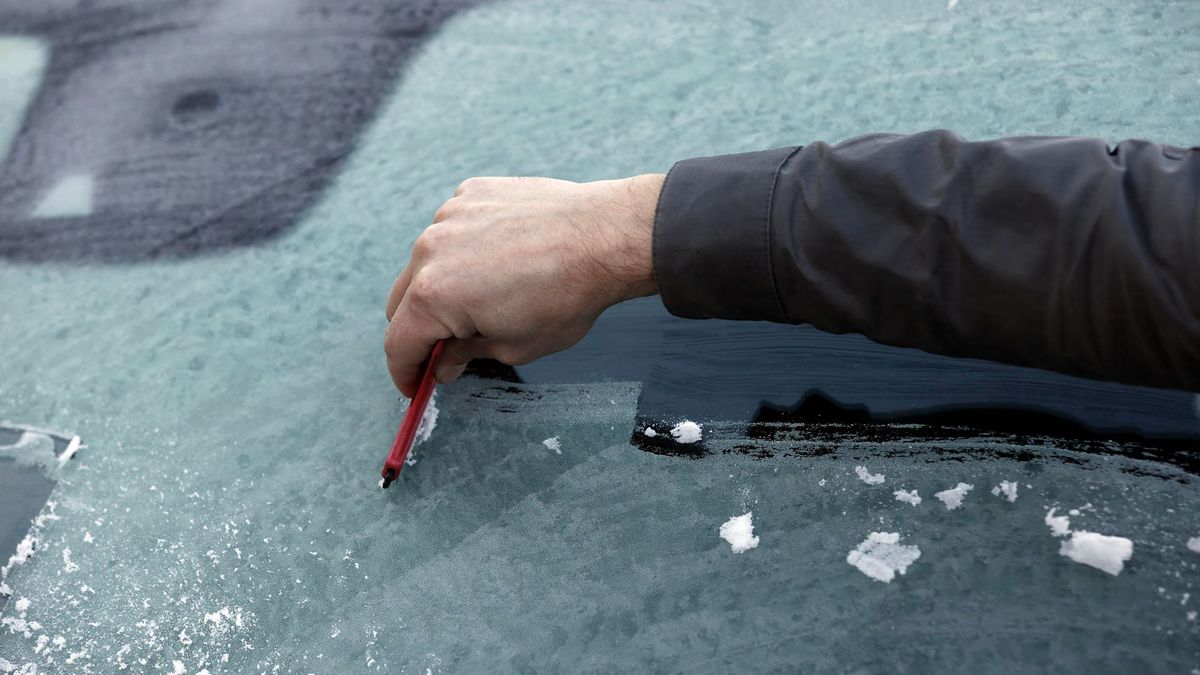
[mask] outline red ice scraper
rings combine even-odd
[[[429,358],[426,362],[417,392],[413,398],[402,422],[388,456],[383,466],[381,487],[386,489],[398,476],[412,446],[423,415],[432,395],[435,385],[434,373],[444,347],[444,340],[439,340],[435,345]]]

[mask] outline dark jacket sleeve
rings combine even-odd
[[[944,130],[905,136],[875,134],[832,146],[825,144],[681,161],[670,170],[662,189],[654,226],[654,269],[667,310],[681,317],[762,320],[810,324],[827,332],[860,333],[875,341],[954,356],[975,357],[1129,383],[1200,391],[1200,148],[1186,149],[1128,140],[1111,149],[1101,140],[1081,138],[1015,138],[972,143]]]

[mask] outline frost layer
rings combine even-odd
[[[429,401],[418,426],[415,437],[415,443],[423,443],[428,441],[433,431],[436,427],[439,414],[439,410],[436,404],[437,393],[436,388],[431,394]]]
[[[405,465],[412,466],[417,462],[417,458],[415,450],[417,445],[428,441],[437,424],[439,414],[439,410],[436,404],[437,392],[436,387],[431,395],[426,408],[423,413],[414,437],[413,446],[405,460]]]

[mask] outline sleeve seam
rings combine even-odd
[[[774,269],[771,242],[772,238],[774,203],[780,177],[783,168],[789,160],[802,150],[804,146],[797,146],[780,161],[773,174],[771,186],[768,195],[764,229],[765,241],[766,269],[770,283],[770,287],[780,313],[787,323],[795,323],[789,315],[782,301],[779,291]]]
[[[669,182],[680,162],[675,162],[668,171],[665,176],[657,199],[655,212],[652,224],[651,254],[652,274],[657,292],[664,304],[666,304],[666,299],[659,276],[659,249],[660,221],[663,203],[667,192]]]

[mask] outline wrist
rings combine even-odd
[[[661,174],[645,174],[611,182],[613,190],[613,208],[607,228],[610,232],[609,243],[612,250],[606,264],[614,292],[613,304],[634,298],[655,295],[658,291],[653,270],[653,229],[658,200],[665,176]]]

